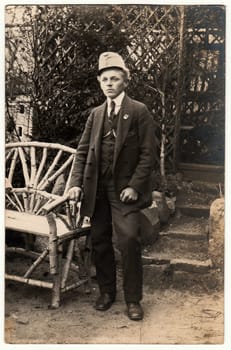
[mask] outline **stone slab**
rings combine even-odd
[[[172,259],[170,262],[170,266],[175,270],[179,270],[183,271],[194,272],[204,273],[209,271],[212,266],[212,262],[211,259],[208,259],[204,261],[188,259]]]
[[[177,210],[178,210],[184,215],[186,215],[194,217],[201,217],[208,218],[209,216],[209,211],[210,207],[206,205],[202,205],[196,204],[198,205],[192,205],[186,204],[186,205],[178,203],[176,206]]]
[[[176,239],[197,240],[203,240],[207,241],[208,239],[208,234],[203,232],[198,232],[175,230],[171,230],[171,229],[167,231],[162,231],[158,234],[161,236],[165,236]]]

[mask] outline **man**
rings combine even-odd
[[[95,308],[100,311],[105,311],[110,308],[116,297],[116,270],[112,240],[112,227],[116,234],[122,259],[124,296],[127,306],[128,317],[132,320],[142,320],[143,312],[140,302],[142,298],[142,269],[140,235],[140,209],[147,207],[151,204],[151,176],[154,165],[154,123],[145,105],[128,97],[125,92],[130,74],[121,56],[113,52],[104,52],[99,59],[98,81],[107,100],[101,105],[93,109],[88,119],[82,136],[77,149],[76,160],[71,181],[69,193],[70,199],[78,201],[82,199],[81,210],[81,215],[91,217],[91,229],[93,253],[100,295],[96,302]]]

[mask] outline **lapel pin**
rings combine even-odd
[[[129,116],[130,115],[126,114],[123,116],[123,120],[124,118],[125,120],[129,118]]]

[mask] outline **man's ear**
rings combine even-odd
[[[98,74],[97,79],[100,84],[100,75],[99,76]]]
[[[128,79],[127,79],[125,80],[124,81],[124,85],[126,89],[129,83]]]

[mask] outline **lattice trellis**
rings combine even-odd
[[[183,96],[182,113],[181,121],[182,129],[180,140],[180,148],[181,161],[214,164],[222,165],[224,160],[224,124],[225,120],[224,103],[224,67],[225,15],[223,6],[206,6],[192,7],[187,7],[186,16],[185,49],[185,57],[184,70],[185,92]]]
[[[40,6],[39,10],[46,19],[46,27],[42,26],[36,43],[39,57],[36,68],[40,74],[37,94],[38,100],[47,98],[46,103],[40,106],[37,112],[40,117],[52,114],[56,108],[58,112],[54,116],[54,128],[59,125],[59,119],[65,119],[66,124],[73,128],[73,117],[76,113],[82,115],[79,122],[83,126],[90,109],[101,101],[99,97],[95,92],[98,88],[96,80],[97,63],[99,54],[104,50],[113,50],[119,47],[119,51],[125,59],[131,71],[132,80],[128,89],[129,95],[146,103],[159,127],[157,137],[161,138],[161,128],[164,124],[166,140],[165,157],[166,165],[169,171],[176,170],[177,161],[182,160],[182,156],[178,156],[178,146],[180,137],[180,153],[184,158],[187,140],[187,135],[180,133],[180,125],[188,130],[192,127],[200,125],[205,118],[218,120],[218,115],[223,115],[224,97],[224,87],[222,81],[224,74],[223,66],[224,60],[224,8],[220,6],[120,5],[82,5],[68,6],[49,6],[49,12],[47,6]],[[78,72],[84,72],[87,64],[88,70],[79,80],[74,67],[79,67]],[[218,125],[223,126],[224,116],[219,119]],[[67,46],[66,37],[70,38]],[[48,84],[50,90],[44,89]],[[46,46],[43,45],[49,36]],[[97,17],[96,13],[104,15]],[[217,83],[221,84],[217,90]],[[80,91],[75,90],[76,85]],[[55,22],[50,20],[56,18]]]
[[[127,29],[130,35],[131,43],[128,47],[127,61],[134,75],[134,83],[131,87],[130,92],[135,98],[139,98],[147,104],[159,126],[165,125],[166,142],[165,149],[165,158],[169,168],[173,169],[174,165],[174,138],[175,120],[177,111],[177,107],[179,71],[179,67],[175,62],[179,62],[180,52],[179,48],[180,40],[180,36],[179,32],[180,26],[180,8],[175,6],[146,6],[142,8],[138,7],[132,11],[133,16],[136,16],[130,24]],[[137,24],[137,28],[133,30],[134,24]],[[142,95],[138,93],[138,91],[142,92]],[[134,87],[138,86],[137,91]],[[131,9],[128,14],[131,15]]]
[[[161,136],[160,133],[161,125],[165,125],[166,142],[165,153],[166,163],[169,169],[174,169],[175,162],[174,145],[176,141],[175,136],[175,132],[176,114],[179,113],[179,105],[176,101],[180,98],[178,89],[180,76],[179,74],[180,50],[180,25],[182,8],[175,6],[131,6],[133,7],[122,6],[123,11],[119,20],[119,24],[122,31],[126,32],[130,42],[127,46],[127,52],[122,52],[131,71],[133,80],[129,89],[129,94],[138,99],[146,103],[153,114],[155,120],[159,126],[159,141]],[[159,156],[157,156],[157,163],[159,160]]]

